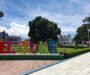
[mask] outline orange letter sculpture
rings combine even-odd
[[[22,52],[25,54],[26,53],[28,48],[29,42],[25,41],[23,41],[21,42],[22,46]]]

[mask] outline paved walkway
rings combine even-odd
[[[54,63],[58,62],[59,61],[49,60],[0,60],[0,75],[21,75],[21,73],[24,73],[31,70],[37,69],[42,67],[47,66]]]
[[[90,75],[90,52],[83,54],[79,56],[73,58],[65,61],[61,63],[57,64],[47,68],[37,71],[31,74],[28,75]]]

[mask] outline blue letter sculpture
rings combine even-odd
[[[48,49],[49,53],[55,53],[55,54],[59,52],[56,50],[57,46],[57,41],[55,41],[50,39],[48,40],[47,41]]]

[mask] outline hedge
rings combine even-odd
[[[90,48],[85,48],[87,49],[82,49],[77,51],[77,49],[75,52],[69,53],[64,53],[64,57],[65,59],[79,55],[87,52],[90,52]]]
[[[75,48],[75,46],[66,46],[58,45],[58,47],[67,48]],[[86,48],[88,47],[79,46],[76,48]]]
[[[64,56],[62,55],[0,55],[0,60],[63,60],[64,58]]]

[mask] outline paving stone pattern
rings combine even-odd
[[[44,61],[46,60],[0,60],[0,75],[20,75],[26,72],[36,69],[41,68],[45,66],[47,66],[54,63],[58,62],[59,61],[49,60]]]
[[[83,54],[79,56],[69,59],[63,62],[52,66],[38,71],[28,75],[90,75],[90,52]]]

